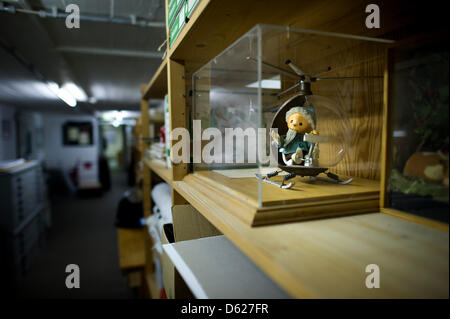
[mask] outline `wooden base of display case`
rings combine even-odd
[[[349,215],[362,213],[375,212],[379,210],[379,195],[380,185],[379,181],[357,178],[351,183],[347,185],[339,185],[318,181],[314,181],[299,177],[295,178],[295,185],[290,189],[282,189],[266,183],[262,184],[262,205],[258,205],[258,179],[249,177],[239,178],[231,178],[213,171],[201,171],[187,176],[182,180],[190,186],[190,190],[199,193],[203,197],[208,197],[217,205],[229,211],[250,226],[266,225],[285,222],[316,219]],[[282,176],[278,179],[274,178],[277,182],[281,182]],[[180,194],[188,190],[179,189]]]

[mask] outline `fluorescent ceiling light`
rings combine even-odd
[[[135,111],[125,110],[119,111],[115,110],[109,111],[99,111],[95,112],[95,116],[99,118],[103,121],[109,121],[111,122],[115,120],[121,120],[122,122],[130,119],[134,119],[140,116],[141,115],[140,111]]]
[[[79,87],[73,83],[66,83],[61,87],[66,90],[78,101],[87,101],[88,99],[88,98],[85,92]]]
[[[56,95],[58,95],[59,87],[59,85],[57,83],[53,82],[48,82],[48,86],[52,92]]]
[[[112,111],[107,111],[102,113],[101,116],[102,120],[114,122],[120,122],[124,119],[125,115],[125,112],[121,111],[117,111],[116,110]]]
[[[114,111],[114,116],[117,121],[122,121],[122,120],[124,116],[123,116],[124,114],[120,111]]]
[[[62,100],[67,104],[72,107],[74,107],[77,105],[77,101],[66,89],[62,88],[60,88],[57,95]]]
[[[60,88],[57,83],[53,82],[48,82],[47,84],[50,90],[62,100],[71,107],[75,107],[77,105],[77,101],[74,96],[72,96],[70,92],[64,88]]]
[[[261,80],[261,88],[266,89],[281,89],[281,80],[280,75],[277,75],[272,78],[268,79],[265,79]],[[246,87],[255,88],[257,88],[259,84],[258,81],[257,81],[250,84],[246,85]]]

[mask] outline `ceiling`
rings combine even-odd
[[[74,111],[89,112],[116,109],[139,109],[140,85],[149,81],[161,62],[162,52],[156,51],[166,38],[164,0],[27,0],[5,1],[0,0],[0,4],[17,8],[16,13],[0,12],[0,103],[11,105],[26,109],[53,111],[71,109],[49,89],[45,82],[55,82],[60,85],[72,81],[84,90],[94,103],[80,101]],[[64,14],[66,6],[71,3],[76,4],[80,7],[81,20],[79,29],[68,29],[65,25],[65,19],[49,17],[42,18],[37,15],[19,12],[19,8],[52,13],[52,7],[57,8],[59,14]],[[84,17],[99,20],[109,20],[105,22],[86,21]],[[140,21],[145,21],[149,26],[139,26]],[[131,25],[134,18],[139,25]]]

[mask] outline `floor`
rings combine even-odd
[[[118,202],[123,193],[127,189],[126,174],[118,171],[111,173],[111,189],[100,196],[84,198],[66,196],[55,199],[52,204],[52,226],[47,232],[45,244],[25,280],[20,286],[16,294],[16,298],[135,298],[135,292],[127,286],[126,277],[122,275],[118,263],[117,234],[114,222]],[[79,266],[80,272],[80,288],[68,289],[65,284],[66,278],[70,274],[65,272],[68,264],[75,264]]]

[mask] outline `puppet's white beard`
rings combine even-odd
[[[286,135],[286,137],[283,147],[286,147],[295,137],[298,133],[295,130],[289,129]]]

